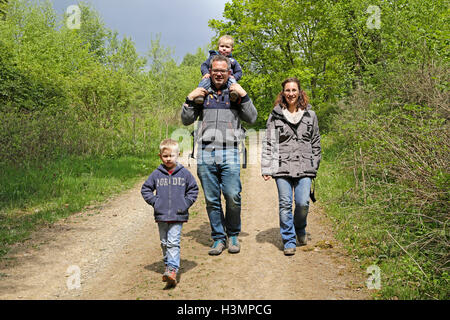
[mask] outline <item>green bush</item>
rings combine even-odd
[[[448,90],[441,90],[448,69],[429,66],[427,74],[422,72],[421,66],[396,66],[397,74],[394,81],[387,85],[389,78],[387,72],[377,91],[358,89],[351,96],[339,103],[339,111],[332,124],[335,130],[324,140],[324,166],[330,170],[330,166],[337,166],[335,182],[327,176],[319,178],[320,185],[325,185],[329,182],[339,184],[333,192],[326,192],[326,203],[340,222],[341,234],[358,256],[367,261],[365,265],[371,264],[380,256],[388,257],[383,261],[384,285],[380,293],[384,298],[423,299],[448,299],[449,247],[448,217],[449,207],[449,152],[450,144],[449,129],[443,106],[448,98]],[[348,183],[342,184],[344,178]]]

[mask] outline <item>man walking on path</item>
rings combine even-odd
[[[240,246],[238,236],[241,230],[241,199],[240,162],[238,146],[242,137],[241,120],[251,124],[255,122],[257,117],[257,111],[251,100],[244,89],[237,82],[227,89],[227,81],[231,74],[231,64],[228,58],[218,55],[211,58],[210,71],[212,86],[208,90],[198,87],[188,95],[182,109],[181,118],[184,125],[191,125],[195,120],[199,120],[198,128],[195,136],[197,140],[197,173],[205,195],[207,212],[210,222],[212,238],[214,242],[209,252],[210,255],[220,255],[228,243],[228,250],[231,254],[240,252]],[[231,101],[229,95],[230,89],[235,91],[240,95],[236,102]],[[196,105],[193,100],[200,95],[205,96],[203,105]],[[221,193],[223,193],[226,205],[226,209],[224,214],[221,203]]]

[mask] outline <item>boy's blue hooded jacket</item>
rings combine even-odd
[[[149,204],[154,207],[154,211],[155,221],[160,222],[166,222],[171,221],[184,222],[188,221],[188,210],[196,200],[198,195],[198,186],[195,179],[189,171],[179,163],[170,175],[165,167],[161,164],[155,171],[153,171],[141,188],[141,193],[145,201]],[[152,193],[156,190],[156,194]]]

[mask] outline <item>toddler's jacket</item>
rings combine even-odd
[[[233,58],[231,54],[226,58],[230,58],[232,74],[235,78],[237,82],[238,81],[242,78],[242,69],[240,65],[237,61],[237,60]],[[209,73],[210,63],[212,57],[219,54],[219,52],[215,50],[210,50],[209,53],[210,55],[206,61],[201,65],[201,69],[202,75],[203,76],[208,73]]]

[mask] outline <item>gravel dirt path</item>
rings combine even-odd
[[[0,299],[209,299],[287,299],[291,300],[312,299],[369,299],[370,295],[365,287],[367,276],[345,252],[340,244],[334,239],[331,226],[319,205],[312,205],[308,220],[309,244],[303,247],[298,247],[295,256],[284,256],[279,231],[277,193],[274,180],[265,182],[261,177],[259,164],[254,164],[241,171],[243,188],[242,197],[242,214],[241,253],[229,254],[226,250],[219,256],[211,257],[207,253],[212,242],[203,193],[199,193],[199,198],[192,208],[189,222],[184,225],[181,246],[181,269],[179,275],[179,283],[175,288],[167,289],[162,281],[163,266],[157,226],[153,219],[152,209],[145,203],[140,194],[141,181],[133,188],[97,207],[92,207],[36,232],[26,242],[15,245],[9,254],[0,263]],[[194,164],[188,168],[196,176]],[[78,271],[80,283],[76,281]]]

